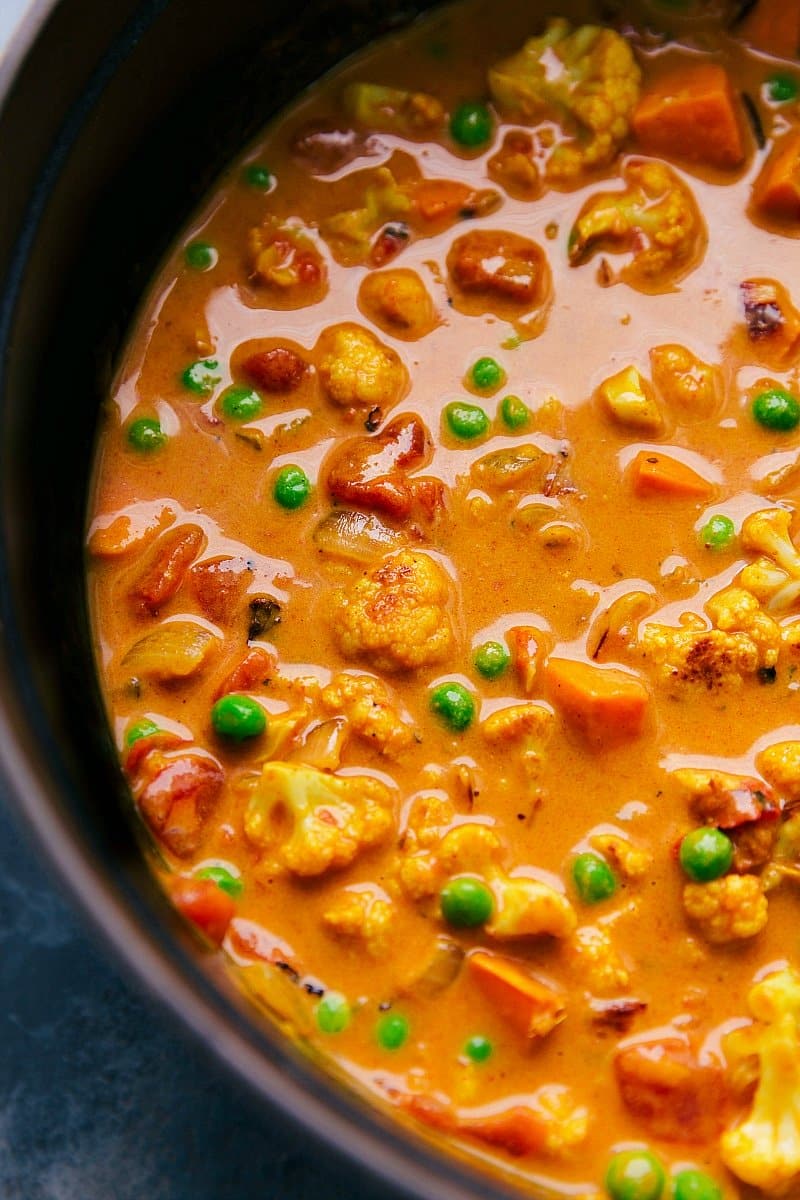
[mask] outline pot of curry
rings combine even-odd
[[[61,283],[58,335],[31,370],[61,421],[23,445],[27,498],[35,448],[33,519],[12,567],[47,549],[48,565],[6,580],[7,631],[19,629],[19,596],[38,578],[33,673],[22,688],[22,740],[43,685],[47,783],[63,799],[26,803],[84,896],[87,853],[114,938],[131,935],[151,980],[259,1086],[367,1161],[420,1194],[487,1194],[487,1189],[625,1200],[800,1194],[800,825],[800,540],[795,508],[800,468],[800,3],[657,0],[627,5],[571,0],[550,16],[513,1],[464,0],[425,14],[385,14],[393,29],[296,96],[301,87],[378,31],[355,7],[315,15],[330,31],[314,51],[288,16],[278,32],[246,8],[227,48],[238,73],[193,60],[209,91],[187,137],[187,104],[171,107],[90,206],[88,269]],[[91,109],[141,63],[140,46],[177,16],[172,6],[124,30],[84,96]],[[89,305],[95,365],[81,377],[78,427],[66,416],[77,300],[114,279]],[[153,185],[163,182],[172,222],[156,236]],[[87,547],[84,592],[77,539],[54,535],[59,515]],[[11,430],[31,437],[30,405]]]

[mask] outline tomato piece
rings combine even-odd
[[[181,858],[188,857],[198,849],[202,842],[206,824],[216,808],[224,782],[224,772],[216,760],[197,754],[189,753],[172,758],[160,757],[157,770],[136,796],[139,809],[148,826],[172,853]]]
[[[176,593],[182,584],[189,569],[205,543],[205,535],[199,527],[190,525],[168,531],[159,538],[147,563],[130,590],[130,597],[134,605],[140,612],[155,615]]]
[[[330,494],[338,500],[367,509],[380,511],[399,519],[408,517],[414,503],[414,490],[406,475],[407,470],[420,466],[430,457],[430,439],[427,429],[417,417],[404,416],[396,419],[379,435],[350,440],[334,453],[329,469],[327,484]]]
[[[168,890],[173,903],[177,910],[205,936],[213,943],[219,945],[224,938],[229,924],[235,913],[236,907],[234,900],[211,880],[179,877],[170,882]]]

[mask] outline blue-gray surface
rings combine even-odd
[[[352,1167],[342,1165],[271,1115],[253,1107],[195,1045],[177,1033],[169,1020],[121,976],[87,936],[79,919],[48,878],[47,868],[31,851],[9,819],[0,796],[0,1200],[282,1200],[375,1200],[386,1191],[368,1182]]]

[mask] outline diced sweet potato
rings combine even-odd
[[[800,222],[800,130],[795,129],[777,141],[773,150],[757,178],[753,188],[753,203],[757,210],[766,216],[783,221]]]
[[[500,1014],[510,1025],[527,1038],[543,1037],[552,1031],[566,1017],[566,1007],[563,997],[551,987],[536,979],[510,959],[478,949],[468,957],[468,964],[477,984]]]
[[[562,711],[569,722],[582,731],[589,741],[595,744],[610,744],[636,736],[641,733],[648,704],[648,693],[643,683],[635,676],[617,668],[602,667],[575,660],[550,657],[545,668],[545,676],[553,701]]]
[[[307,365],[296,352],[287,347],[279,347],[251,355],[242,364],[243,371],[256,386],[269,393],[284,394],[294,391],[301,384]]]
[[[205,534],[198,526],[184,525],[167,532],[158,539],[144,568],[131,587],[130,598],[135,608],[143,614],[155,615],[177,592],[183,582],[187,572],[205,544]]]
[[[189,580],[191,588],[203,614],[210,620],[219,624],[229,623],[235,615],[237,606],[242,599],[252,576],[252,570],[243,559],[224,557],[194,563],[189,572]]]
[[[540,247],[531,241],[514,233],[481,229],[463,235],[454,242],[447,258],[447,267],[454,282],[463,292],[481,294],[490,299],[508,302],[528,308],[542,301],[548,289],[549,281],[545,257]]]
[[[235,901],[211,880],[178,877],[169,882],[168,889],[173,904],[179,912],[213,943],[219,945],[225,936],[229,924],[236,911]]]
[[[634,113],[632,123],[634,132],[643,150],[650,154],[702,163],[721,168],[734,168],[741,165],[746,155],[736,100],[726,71],[715,63],[700,63],[671,72],[655,82],[644,92]]]
[[[275,676],[277,668],[276,658],[263,647],[253,647],[225,678],[219,686],[215,694],[215,699],[231,693],[248,693],[262,686]]]
[[[719,1066],[699,1063],[686,1044],[677,1038],[666,1038],[628,1046],[618,1052],[614,1064],[617,1081],[623,1103],[645,1128],[649,1135],[669,1142],[688,1143],[711,1143],[718,1135],[723,1124],[725,1105],[724,1074]]]
[[[430,453],[430,440],[427,429],[417,417],[406,416],[395,419],[380,435],[350,440],[334,452],[329,470],[327,484],[330,495],[341,501],[401,519],[409,516],[414,500],[414,491],[405,473],[410,469],[423,465]]]
[[[194,753],[187,753],[171,758],[159,756],[157,764],[143,763],[143,773],[151,774],[149,769],[153,764],[158,768],[136,797],[139,810],[150,829],[167,848],[179,858],[189,858],[202,844],[206,825],[217,805],[224,782],[224,774],[219,764],[213,759]]]
[[[707,499],[713,494],[714,488],[711,483],[685,464],[667,455],[650,451],[641,451],[636,457],[631,467],[631,480],[635,496],[642,498],[656,495],[683,498]]]
[[[92,555],[102,558],[118,558],[137,548],[142,550],[160,533],[175,520],[175,513],[170,507],[165,506],[157,512],[145,515],[130,512],[120,514],[105,525],[95,525],[89,539],[88,548]]]

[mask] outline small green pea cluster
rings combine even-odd
[[[756,421],[765,428],[775,432],[788,432],[794,430],[800,423],[800,400],[784,388],[774,387],[761,392],[754,397],[752,404],[752,412]]]
[[[452,114],[449,127],[451,136],[456,144],[467,149],[477,149],[487,144],[493,135],[494,123],[492,115],[487,105],[481,102],[470,101],[460,104]]]
[[[584,904],[595,904],[612,897],[617,890],[617,881],[613,871],[604,858],[594,852],[583,852],[576,856],[572,864],[572,879],[579,897]]]
[[[222,697],[216,701],[211,710],[211,720],[214,731],[220,736],[233,742],[240,742],[262,735],[267,730],[268,722],[267,715],[263,707],[254,699],[245,695],[232,693]]]
[[[212,881],[223,891],[235,899],[241,896],[244,889],[244,884],[240,877],[228,868],[217,864],[198,869],[194,875],[200,879],[206,879]]]
[[[767,79],[766,84],[767,97],[773,102],[781,104],[790,102],[797,99],[800,94],[800,85],[796,77],[787,73],[780,72],[774,74]]]
[[[605,1188],[611,1200],[660,1200],[667,1182],[665,1170],[657,1156],[647,1149],[632,1149],[619,1152],[613,1156],[606,1171]],[[722,1200],[722,1192],[717,1183],[705,1173],[693,1168],[686,1168],[677,1172],[671,1180],[671,1193],[674,1200]]]
[[[714,552],[724,551],[730,548],[736,537],[736,531],[734,523],[731,518],[724,514],[715,514],[702,527],[700,531],[700,539],[705,548]]]
[[[443,410],[444,425],[451,435],[461,441],[474,441],[485,436],[490,429],[491,420],[485,409],[478,405],[465,400],[449,402]],[[505,373],[500,365],[492,358],[482,358],[475,363],[469,373],[469,381],[476,390],[488,392],[496,391],[505,380]],[[498,407],[498,416],[507,429],[514,431],[522,430],[529,425],[532,415],[529,408],[520,397],[510,394],[502,398]]]

